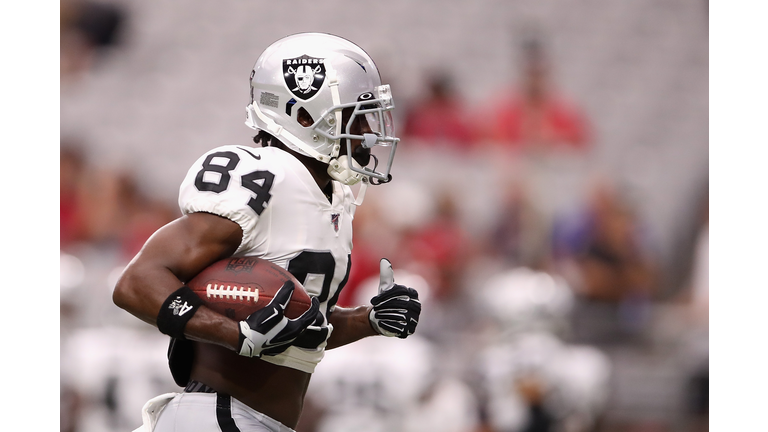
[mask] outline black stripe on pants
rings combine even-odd
[[[217,422],[220,427],[222,432],[240,432],[239,428],[236,425],[232,417],[231,404],[231,396],[217,393],[216,411]]]

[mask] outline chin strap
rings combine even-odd
[[[358,194],[354,203],[353,203],[356,207],[361,205],[362,204],[365,197],[365,193],[369,184],[369,182],[368,178],[364,178],[359,190]]]
[[[335,70],[330,64],[326,64],[326,75],[328,84],[331,94],[333,106],[337,106],[341,104],[339,92],[338,88],[339,84],[337,74]],[[336,109],[334,113],[335,119],[335,136],[338,137],[341,135],[342,121],[342,113],[340,109]],[[337,138],[332,151],[331,158],[335,158],[339,155],[341,140]]]
[[[257,117],[267,125],[267,129],[273,136],[284,139],[292,145],[296,147],[309,156],[326,163],[331,162],[331,157],[320,153],[304,143],[297,137],[283,128],[262,112],[253,104],[246,106],[247,118],[245,124],[254,129],[258,129],[253,119]]]
[[[317,151],[313,148],[307,145],[300,139],[279,125],[272,119],[263,113],[255,104],[251,103],[246,108],[247,114],[245,124],[253,129],[260,129],[255,123],[254,118],[260,119],[267,127],[267,131],[276,137],[285,139],[287,143],[297,148],[307,155],[327,164],[330,164],[332,160],[337,158],[340,151],[340,139],[336,139],[332,147],[331,155],[325,155]],[[340,104],[340,97],[338,88],[339,83],[336,71],[328,64],[326,67],[326,72],[327,80],[331,95],[333,104],[336,106]],[[342,120],[342,114],[341,110],[335,110],[334,114],[335,130],[335,137],[341,136]]]
[[[329,163],[327,171],[332,178],[346,185],[354,185],[366,177],[353,170],[350,166],[360,168],[360,166],[354,159],[350,158],[346,155],[342,155],[336,159],[332,159]]]

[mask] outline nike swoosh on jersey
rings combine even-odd
[[[238,148],[244,151],[253,157],[258,160],[261,160],[261,155],[255,155],[248,150],[244,148],[238,146]]]

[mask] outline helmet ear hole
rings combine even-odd
[[[314,125],[314,120],[307,110],[303,107],[300,107],[297,111],[297,122],[304,127],[308,127]]]

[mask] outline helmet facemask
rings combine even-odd
[[[399,138],[395,137],[394,125],[392,114],[394,106],[388,84],[376,87],[373,92],[367,92],[360,95],[357,102],[337,105],[330,108],[310,128],[328,140],[338,140],[346,145],[344,151],[335,151],[330,155],[344,164],[341,158],[347,157],[347,169],[351,171],[341,179],[333,174],[339,167],[329,166],[329,173],[336,179],[346,184],[355,184],[364,177],[369,177],[373,184],[385,183],[391,180],[390,172]],[[335,127],[338,112],[342,113],[342,127]],[[360,141],[361,145],[353,151],[352,140]],[[371,158],[374,162],[374,167],[368,167]],[[381,151],[386,147],[389,151]],[[350,157],[355,162],[350,163]]]

